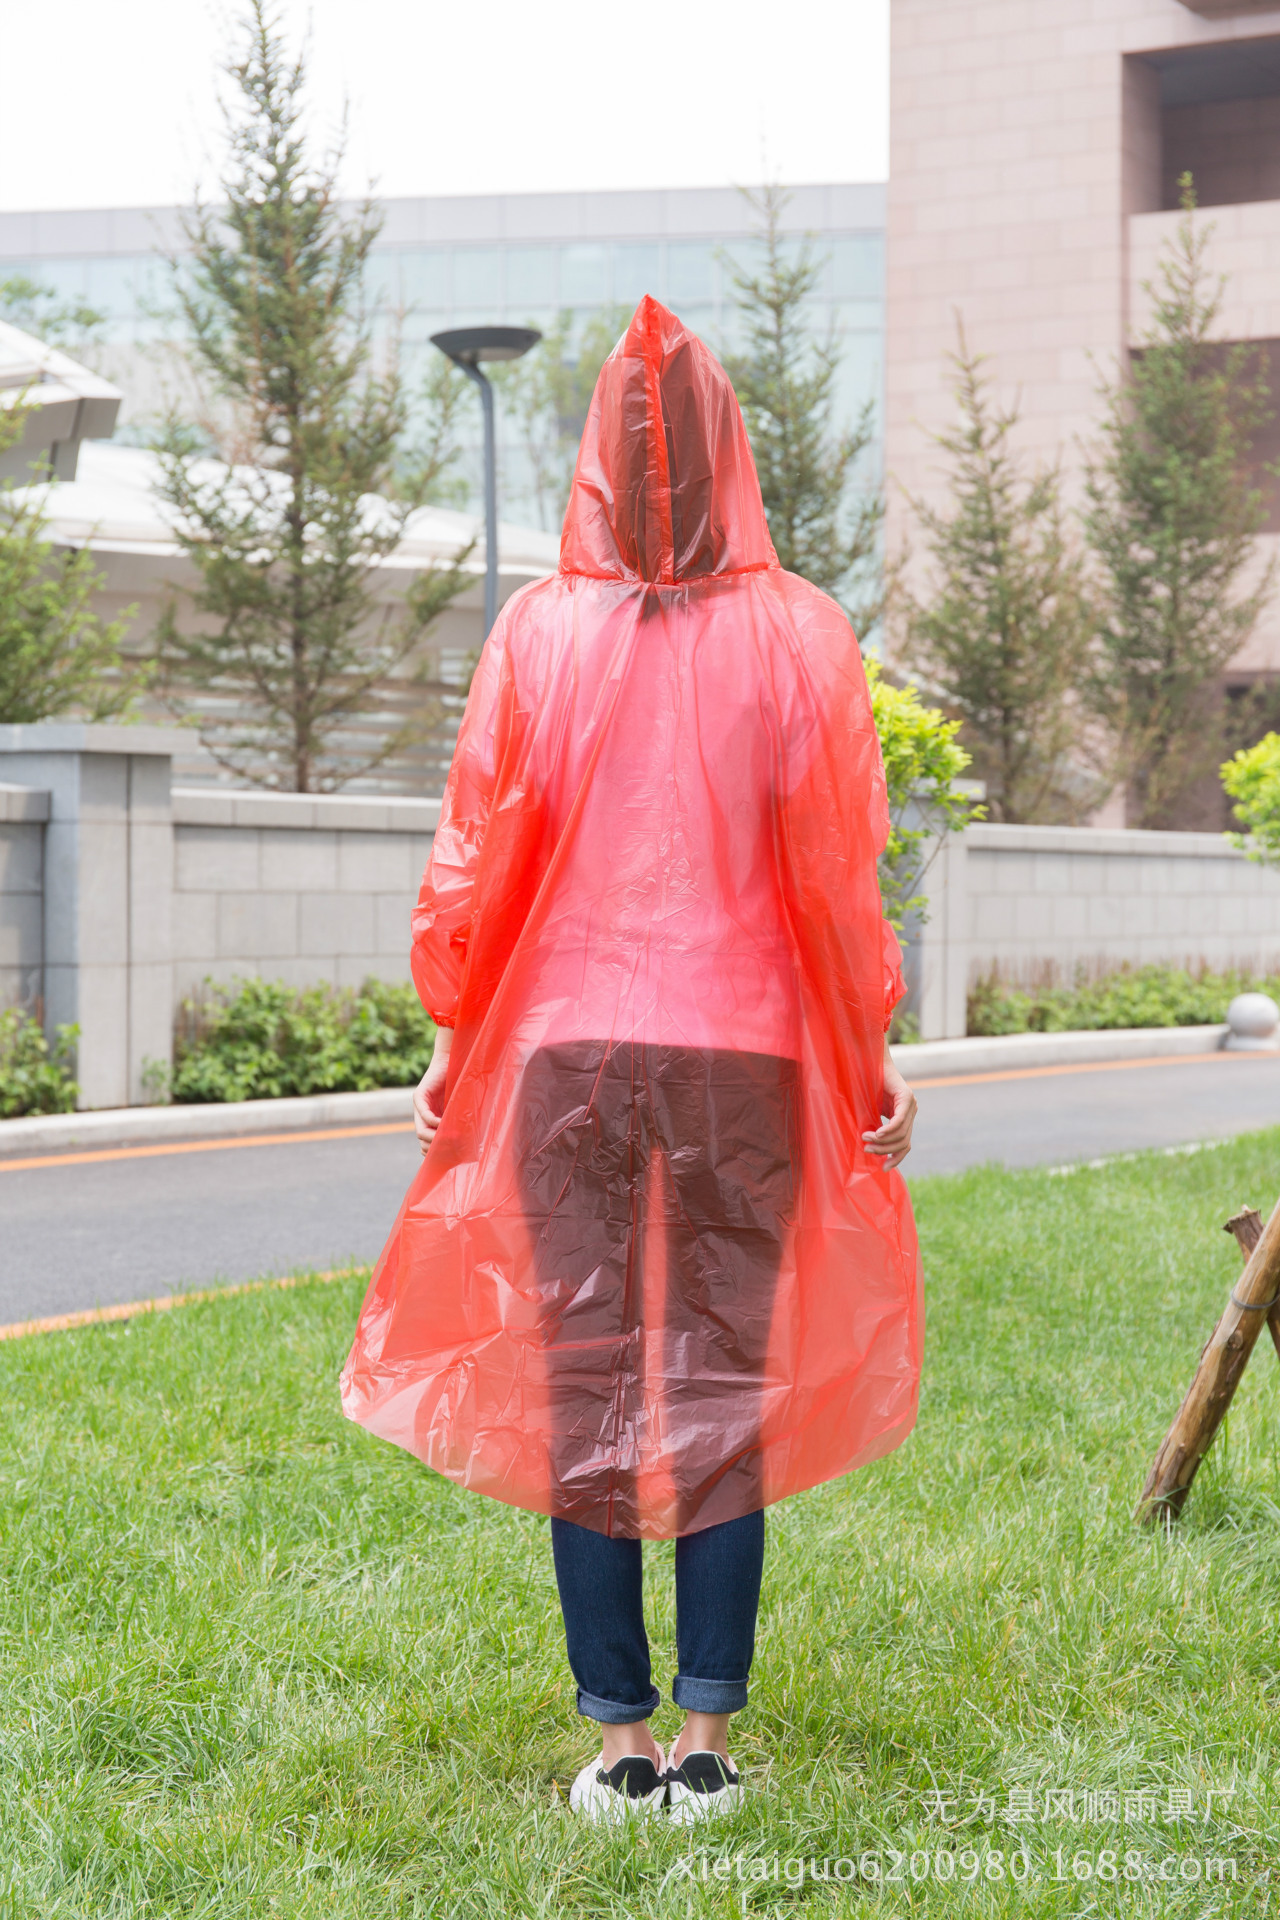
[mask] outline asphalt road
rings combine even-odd
[[[178,1153],[138,1152],[62,1166],[36,1157],[0,1175],[0,1324],[159,1295],[196,1286],[371,1260],[379,1252],[419,1158],[409,1129],[304,1142],[281,1136],[269,1146],[209,1146]],[[921,1084],[916,1144],[905,1169],[912,1177],[997,1161],[1013,1166],[1063,1164],[1148,1147],[1174,1146],[1280,1123],[1280,1057],[1204,1056],[1135,1065],[1025,1071]]]

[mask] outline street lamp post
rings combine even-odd
[[[431,336],[433,344],[479,386],[484,416],[486,561],[484,615],[484,637],[488,636],[496,618],[498,575],[496,476],[496,458],[493,389],[488,377],[480,370],[480,362],[509,361],[521,357],[542,339],[539,331],[529,328],[494,326],[447,330]]]

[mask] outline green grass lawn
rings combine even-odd
[[[544,1521],[456,1490],[339,1417],[336,1386],[363,1286],[356,1280],[241,1295],[150,1318],[1,1346],[0,1916],[343,1916],[870,1914],[1274,1913],[1280,1573],[1280,1369],[1265,1337],[1174,1537],[1134,1530],[1133,1500],[1240,1263],[1221,1221],[1242,1202],[1268,1209],[1280,1188],[1280,1130],[1187,1158],[1150,1157],[1066,1176],[986,1171],[916,1183],[929,1291],[926,1378],[918,1431],[892,1459],[772,1510],[753,1700],[732,1740],[756,1791],[718,1837],[652,1826],[604,1834],[573,1821],[563,1795],[593,1740],[573,1710]],[[657,1682],[666,1695],[674,1663],[670,1547],[648,1548]],[[667,1704],[654,1724],[661,1740],[677,1723]]]

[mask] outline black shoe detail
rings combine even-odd
[[[739,1783],[739,1776],[720,1755],[712,1752],[696,1752],[686,1756],[681,1765],[667,1769],[667,1782],[681,1785],[698,1794],[712,1794]]]
[[[657,1790],[663,1783],[663,1777],[649,1758],[640,1756],[626,1756],[609,1769],[600,1768],[596,1776],[598,1783],[629,1799],[643,1798]]]

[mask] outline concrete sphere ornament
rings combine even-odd
[[[1269,995],[1258,992],[1240,994],[1231,1002],[1227,1012],[1228,1032],[1223,1041],[1224,1050],[1245,1051],[1280,1051],[1280,1007]]]

